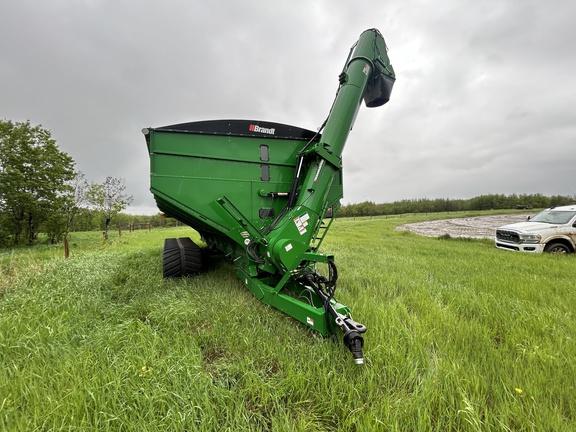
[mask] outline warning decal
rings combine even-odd
[[[325,160],[323,159],[322,159],[319,164],[314,178],[314,182],[318,183],[318,178],[321,170],[324,164]]]
[[[300,234],[301,235],[302,235],[307,232],[308,221],[310,217],[308,213],[306,213],[302,215],[302,216],[294,218],[294,222]]]
[[[366,63],[364,64],[363,73],[366,75],[368,75],[370,70],[370,67],[368,63]]]

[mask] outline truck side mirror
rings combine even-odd
[[[531,216],[527,216],[526,220],[529,221],[531,218]]]

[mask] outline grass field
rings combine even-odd
[[[364,366],[356,366],[340,340],[326,339],[255,299],[235,277],[231,264],[216,260],[202,276],[181,280],[161,279],[161,246],[164,237],[196,235],[187,228],[130,232],[103,245],[99,233],[72,234],[70,259],[64,261],[62,247],[43,246],[0,251],[0,430],[5,431],[169,431],[576,431],[576,317],[576,287],[574,281],[576,256],[529,255],[496,250],[491,241],[426,238],[393,229],[399,224],[424,220],[426,216],[336,220],[322,248],[335,254],[339,270],[338,300],[351,307],[355,319],[367,325]]]

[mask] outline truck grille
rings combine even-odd
[[[514,232],[515,231],[501,230],[497,230],[496,233],[496,238],[499,240],[503,241],[516,243],[520,243],[520,239],[519,238],[518,233]]]

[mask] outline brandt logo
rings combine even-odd
[[[249,131],[253,132],[257,132],[269,134],[274,135],[275,133],[275,128],[264,128],[257,125],[251,124],[249,126]]]

